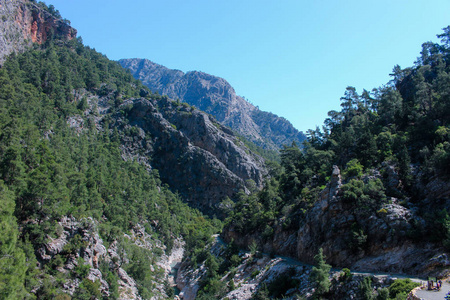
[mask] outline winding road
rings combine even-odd
[[[442,287],[440,291],[423,289],[416,291],[415,295],[421,299],[426,300],[444,300],[447,293],[450,292],[450,284],[446,281],[442,283]],[[419,278],[411,275],[401,274],[382,273],[374,272],[355,271],[351,271],[352,274],[357,275],[373,276],[382,277],[388,277],[402,279],[410,279],[414,282],[421,284],[421,286],[426,286],[428,280],[424,278]],[[301,266],[312,267],[314,266],[297,260],[290,257],[280,256],[277,255],[274,257],[279,258],[287,264]],[[227,245],[219,235],[215,236],[217,242],[225,247]],[[332,271],[341,271],[341,268],[332,268]],[[268,255],[267,253],[263,253],[264,255]]]
[[[415,291],[415,295],[421,299],[426,300],[444,300],[447,293],[450,292],[450,285],[447,281],[443,281],[441,289],[439,291],[435,290],[427,290],[426,288]],[[370,272],[365,272],[351,271],[352,274],[357,275],[373,276],[382,277],[388,277],[402,279],[410,279],[414,282],[418,283],[422,286],[426,286],[427,280],[425,279],[403,274],[378,273]],[[292,258],[280,256],[275,257],[280,258],[288,264],[312,267],[312,265],[306,264]],[[337,268],[332,268],[332,271],[341,271],[341,269]]]

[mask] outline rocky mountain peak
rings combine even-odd
[[[134,77],[140,80],[153,91],[166,95],[173,99],[179,99],[212,115],[223,125],[227,126],[256,144],[266,149],[277,150],[284,144],[291,144],[294,140],[298,145],[305,139],[304,135],[293,127],[291,123],[285,119],[259,109],[242,97],[238,96],[233,88],[225,79],[198,71],[183,72],[178,70],[172,70],[145,59],[123,59],[118,62],[124,67],[129,69]]]

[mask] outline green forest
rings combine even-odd
[[[450,181],[450,25],[439,35],[440,43],[425,42],[414,66],[406,68],[394,67],[391,81],[381,87],[359,94],[354,87],[347,87],[340,101],[342,111],[330,111],[322,127],[307,131],[307,140],[302,144],[285,145],[278,153],[265,150],[242,137],[236,137],[246,148],[263,156],[268,172],[262,190],[248,182],[249,191],[240,190],[234,200],[227,197],[220,205],[222,220],[211,218],[190,207],[173,187],[164,183],[156,169],[132,159],[123,159],[121,145],[139,133],[139,128],[123,126],[116,120],[128,114],[122,105],[126,100],[140,98],[178,106],[189,107],[152,92],[117,63],[84,44],[81,38],[68,40],[53,38],[22,53],[12,53],[0,69],[0,299],[119,299],[118,280],[120,267],[136,281],[139,295],[146,299],[162,296],[156,289],[165,271],[156,262],[172,250],[181,238],[185,243],[184,261],[193,269],[204,267],[197,296],[199,300],[219,297],[236,288],[232,279],[243,259],[241,249],[232,241],[225,245],[221,256],[211,254],[209,246],[217,234],[231,231],[241,236],[256,235],[260,238],[242,246],[255,261],[262,254],[260,246],[274,237],[276,231],[297,232],[332,179],[333,169],[339,169],[343,180],[338,194],[347,209],[362,220],[386,213],[384,206],[397,198],[404,207],[414,209],[424,222],[414,222],[404,238],[415,243],[427,242],[450,252],[450,222],[448,196],[435,193],[433,187]],[[109,287],[109,294],[101,294],[101,282],[89,279],[90,266],[79,254],[89,246],[83,236],[87,231],[98,232],[106,248],[113,245],[119,255],[110,261],[95,261]],[[280,298],[298,283],[288,271],[268,285],[260,286],[253,299]],[[60,252],[44,260],[46,244],[59,238],[64,230],[60,224],[65,217],[75,220],[81,229],[72,234]],[[317,294],[326,294],[330,288],[328,277],[330,268],[320,247],[311,276],[317,283]],[[354,253],[362,253],[370,238],[364,227],[356,223],[351,229],[349,246]],[[138,246],[137,228],[152,238],[145,241],[151,250]],[[415,286],[406,280],[397,291],[383,291],[394,296]],[[78,282],[72,296],[66,293],[63,288],[69,282]],[[374,299],[369,278],[361,286],[370,292],[366,299]],[[163,281],[166,297],[173,297],[173,287]],[[37,4],[56,17],[61,18],[57,9]],[[97,101],[106,99],[108,109],[100,112]],[[60,271],[68,262],[74,265],[71,270]],[[348,269],[342,275],[343,280],[352,276]],[[260,271],[252,271],[251,278],[257,277]],[[392,173],[397,176],[393,184]]]
[[[0,190],[1,230],[2,234],[0,246],[0,299],[36,298],[45,299],[67,299],[57,291],[65,280],[74,276],[85,279],[86,271],[75,270],[72,274],[57,273],[57,280],[51,279],[48,274],[75,254],[70,248],[79,249],[81,241],[74,238],[66,249],[47,265],[40,263],[38,269],[34,252],[47,242],[49,237],[57,238],[59,229],[57,222],[63,216],[69,215],[79,219],[93,218],[99,222],[99,231],[103,239],[110,243],[119,239],[127,248],[134,247],[120,237],[138,223],[145,225],[146,231],[162,241],[169,251],[175,238],[182,236],[186,241],[188,251],[203,247],[220,228],[220,222],[211,220],[182,202],[180,198],[161,183],[157,170],[149,170],[136,162],[123,160],[120,155],[120,134],[125,134],[109,128],[108,117],[104,117],[99,130],[94,121],[95,115],[84,115],[89,108],[87,97],[76,99],[73,91],[82,89],[95,95],[114,91],[110,99],[112,107],[118,107],[125,98],[137,97],[145,91],[146,97],[156,97],[116,63],[83,44],[80,39],[67,42],[56,40],[21,54],[11,56],[0,70]],[[147,297],[151,295],[150,279],[158,275],[158,271],[150,272],[151,257],[159,255],[137,249],[142,260],[131,261],[123,267],[131,274],[137,275],[141,295]],[[67,118],[73,115],[83,115],[86,126],[80,132],[68,127]],[[99,288],[84,280],[85,291],[79,291],[74,299],[90,299],[87,295]],[[114,280],[114,269],[107,266],[108,271]]]
[[[281,151],[281,163],[269,163],[270,175],[263,190],[247,195],[242,193],[226,221],[226,229],[231,227],[242,234],[259,232],[264,239],[271,239],[276,226],[281,224],[286,230],[297,230],[308,211],[317,200],[318,195],[329,181],[334,164],[340,168],[343,180],[341,195],[352,211],[368,216],[377,213],[390,198],[409,199],[407,205],[418,207],[426,223],[417,225],[409,235],[412,239],[433,241],[450,249],[450,220],[447,203],[439,198],[428,199],[423,187],[436,178],[448,183],[450,172],[450,27],[446,27],[438,36],[441,40],[440,44],[429,42],[423,44],[421,53],[413,67],[403,69],[398,65],[394,67],[391,81],[384,86],[358,94],[354,87],[347,87],[344,96],[340,98],[341,111],[329,111],[323,126],[307,132],[307,140],[301,145],[285,145]],[[389,185],[387,173],[391,166],[398,173],[399,179],[397,186]],[[375,172],[381,172],[381,179],[369,176]]]

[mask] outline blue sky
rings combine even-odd
[[[323,124],[329,110],[339,110],[340,99],[347,86],[354,86],[360,92],[381,86],[390,80],[389,74],[396,63],[403,67],[412,66],[421,51],[421,43],[428,41],[439,41],[436,37],[450,22],[450,0],[384,0],[372,1],[350,0],[341,1],[327,0],[182,0],[136,0],[132,1],[102,0],[46,0],[46,4],[53,4],[61,13],[63,17],[70,20],[86,44],[115,60],[122,58],[146,58],[168,67],[185,71],[198,70],[225,78],[235,88],[236,92],[263,110],[272,112],[291,121],[296,128],[303,131]]]

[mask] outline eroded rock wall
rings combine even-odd
[[[444,276],[448,273],[450,262],[446,251],[435,244],[415,239],[411,236],[417,226],[425,223],[419,210],[404,199],[389,198],[377,211],[369,211],[356,207],[357,203],[349,203],[343,199],[342,192],[343,181],[339,168],[335,165],[330,181],[318,196],[317,200],[300,221],[299,229],[295,231],[283,229],[280,221],[273,227],[274,233],[271,238],[262,238],[262,231],[244,234],[234,231],[232,223],[226,227],[222,235],[227,242],[232,241],[244,249],[256,241],[262,251],[294,258],[306,263],[312,264],[317,253],[321,247],[328,261],[333,267],[345,267],[364,272],[384,272],[420,275]],[[441,195],[445,193],[445,185],[440,184],[439,188],[429,190]]]
[[[446,259],[436,259],[443,256],[444,251],[431,244],[412,240],[407,234],[412,228],[412,222],[420,223],[424,222],[415,210],[402,206],[397,198],[391,198],[377,213],[367,214],[361,213],[344,202],[340,193],[342,183],[340,171],[335,165],[330,183],[326,187],[319,196],[319,199],[314,206],[308,213],[298,232],[297,241],[297,258],[302,261],[313,262],[313,258],[319,248],[323,248],[324,253],[327,257],[327,262],[337,267],[347,267],[357,270],[374,272],[379,271],[412,274],[434,274],[450,266]],[[365,236],[361,245],[355,246],[355,235]]]
[[[48,12],[44,10],[31,1],[23,0],[1,0],[0,3],[0,65],[2,65],[5,59],[10,53],[22,51],[34,43],[41,44],[46,42],[50,37],[54,36],[69,40],[75,38],[78,32],[65,21],[57,18]]]
[[[128,100],[122,105],[129,108],[127,115],[130,125],[143,129],[143,136],[137,138],[124,147],[128,153],[146,152],[151,158],[151,166],[157,169],[162,179],[181,194],[192,206],[200,209],[205,213],[211,215],[221,215],[217,205],[227,197],[233,198],[239,190],[247,191],[246,185],[248,180],[252,180],[258,188],[262,186],[265,171],[263,159],[249,151],[242,142],[227,129],[206,114],[192,107],[177,106],[175,102],[163,98],[162,100],[154,101],[143,99]],[[142,150],[143,144],[147,146]],[[146,138],[146,142],[140,141]]]

